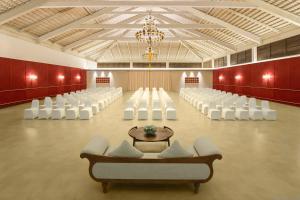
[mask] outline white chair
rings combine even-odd
[[[71,107],[66,110],[66,119],[69,120],[74,120],[78,118],[79,114],[79,103],[76,99],[72,99],[70,100],[71,106]]]
[[[249,111],[245,109],[244,110],[244,105],[243,101],[238,100],[236,103],[235,113],[235,117],[240,120],[249,120]]]
[[[152,111],[152,119],[155,120],[161,120],[162,118],[162,110],[159,108],[153,108]]]
[[[92,111],[95,116],[100,110],[99,107],[99,104],[95,102],[97,101],[93,99],[91,100],[95,101],[91,104],[92,108]]]
[[[176,120],[176,109],[173,107],[167,107],[166,110],[166,119],[169,120]]]
[[[51,118],[55,120],[56,118],[57,120],[60,119],[64,118],[66,114],[65,109],[65,103],[64,99],[59,98],[58,100],[57,98],[56,105],[57,108],[53,109],[52,113]]]
[[[134,108],[128,107],[124,109],[124,119],[127,120],[133,120],[134,118]]]
[[[40,109],[39,111],[38,118],[41,119],[49,119],[51,117],[52,109],[52,101],[50,97],[46,97],[44,101],[44,108]]]
[[[202,107],[201,110],[202,114],[207,115],[208,113],[209,106],[209,102],[207,100],[202,103]]]
[[[212,102],[209,102],[208,111],[208,118],[212,119],[213,120],[220,120],[221,118],[221,112],[220,110],[216,108],[216,103],[214,101],[210,101]]]
[[[25,109],[24,112],[24,119],[34,119],[38,117],[39,107],[39,100],[34,99],[33,101],[32,99],[31,108]]]
[[[148,118],[148,109],[146,107],[142,107],[138,109],[138,120],[147,120]]]
[[[230,108],[231,104],[229,101],[224,101],[222,104],[222,118],[226,120],[234,120],[235,118],[235,114],[234,110],[233,110]]]
[[[256,103],[256,99],[254,98],[250,98],[248,104],[249,109],[249,113],[250,119],[255,120],[261,120],[263,119],[263,115],[262,110],[257,109]]]
[[[277,118],[277,112],[275,110],[271,109],[270,110],[269,101],[267,101],[263,100],[261,103],[262,110],[263,116],[264,119],[269,120],[276,120]]]
[[[92,104],[88,99],[87,101],[86,99],[84,108],[79,111],[79,116],[80,120],[88,120],[92,118],[93,116]]]

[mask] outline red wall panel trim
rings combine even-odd
[[[47,96],[54,96],[61,93],[69,92],[82,89],[86,89],[86,70],[70,67],[53,65],[49,64],[26,61],[6,58],[0,58],[0,107],[3,107],[31,101],[32,99],[37,98],[41,99]],[[63,75],[65,79],[59,79],[58,76]],[[36,76],[36,79],[32,78],[32,77]]]
[[[293,58],[271,61],[260,63],[249,64],[240,66],[236,66],[231,68],[226,68],[218,69],[213,72],[213,88],[226,91],[254,97],[293,105],[300,106],[300,57],[293,57]],[[238,80],[236,77],[238,74],[240,77]]]

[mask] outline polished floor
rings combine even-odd
[[[278,104],[272,104],[272,107],[278,110],[278,120],[274,122],[270,121],[211,121],[199,113],[189,104],[179,97],[177,93],[171,93],[172,98],[176,101],[178,121],[122,121],[122,110],[125,102],[129,97],[129,93],[125,95],[89,121],[83,121],[22,120],[23,109],[30,105],[27,104],[0,109],[0,199],[37,200],[69,199],[76,200],[103,200],[126,199],[135,200],[188,199],[231,200],[235,199],[244,200],[296,200],[300,198],[300,108]],[[146,124],[165,125],[169,126],[176,132],[172,140],[177,139],[181,141],[183,145],[188,146],[199,136],[208,136],[223,152],[223,160],[214,162],[215,174],[211,181],[200,186],[199,194],[193,194],[191,185],[137,185],[119,184],[111,185],[107,194],[102,193],[100,184],[93,181],[88,175],[88,161],[80,159],[79,155],[80,151],[93,135],[102,135],[108,138],[113,146],[118,144],[124,139],[131,140],[127,134],[128,129],[136,125],[141,126]]]

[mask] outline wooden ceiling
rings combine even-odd
[[[300,0],[245,0],[169,1],[149,0],[141,1],[113,1],[79,0],[1,0],[0,5],[0,29],[4,32],[62,51],[99,62],[126,62],[131,61],[138,62],[143,61],[143,54],[146,48],[144,44],[138,43],[133,35],[141,28],[145,17],[150,11],[156,19],[159,29],[165,32],[166,40],[154,47],[158,55],[157,61],[162,62],[168,61],[173,62],[196,62],[224,56],[242,49],[261,45],[265,40],[290,31],[299,31],[300,21]]]

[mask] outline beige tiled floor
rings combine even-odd
[[[122,121],[122,108],[129,94],[120,99],[89,121],[65,121],[38,120],[28,121],[22,120],[22,112],[29,104],[0,109],[0,200],[13,199],[42,200],[65,199],[79,200],[122,199],[140,200],[153,199],[207,199],[211,200],[218,199],[260,200],[264,199],[273,200],[296,200],[300,198],[300,108],[272,103],[272,107],[278,110],[278,120],[274,122],[264,121],[259,122],[247,121],[211,121],[202,115],[177,95],[173,92],[172,96],[177,105],[178,121]],[[93,135],[100,134],[108,138],[113,146],[125,139],[131,140],[127,134],[128,129],[135,125],[141,126],[146,124],[167,125],[174,129],[175,134],[172,140],[179,139],[186,146],[190,144],[199,136],[205,135],[209,137],[219,146],[223,153],[223,160],[214,162],[215,172],[213,179],[208,183],[201,185],[199,194],[195,195],[192,191],[192,186],[186,185],[125,185],[119,184],[110,186],[108,194],[102,194],[100,184],[93,181],[88,175],[88,161],[79,159],[79,153],[81,149]]]

